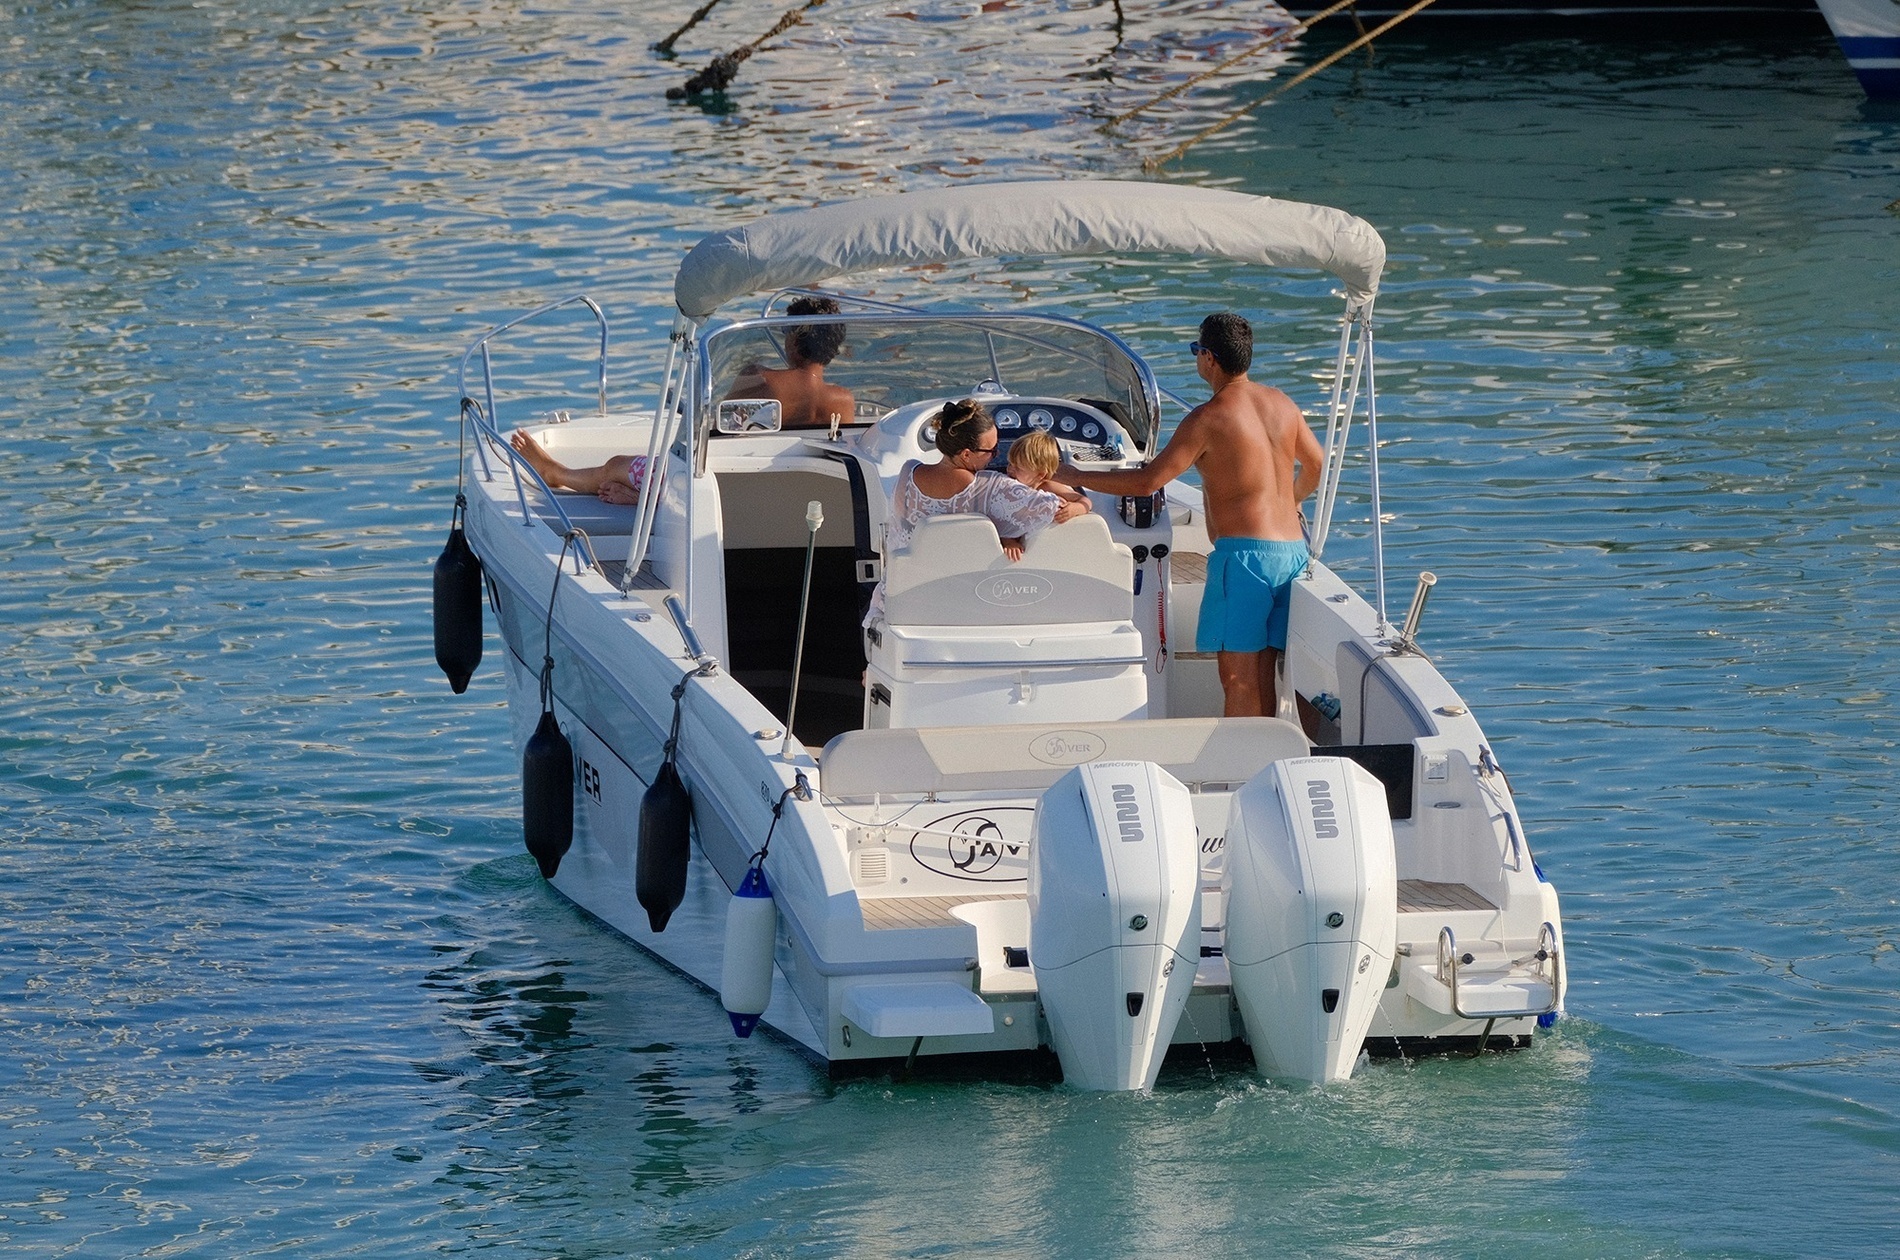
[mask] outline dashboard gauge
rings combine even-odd
[[[1082,424],[1080,431],[1080,435],[1083,440],[1091,442],[1099,442],[1104,435],[1100,425],[1091,419]]]
[[[1064,415],[1059,423],[1059,431],[1065,434],[1069,434],[1075,432],[1077,428],[1077,420],[1074,416]]]
[[[995,414],[996,427],[1008,429],[1020,427],[1021,423],[1021,417],[1017,411],[1006,407]]]
[[[1027,420],[1030,427],[1042,432],[1048,432],[1054,425],[1054,416],[1048,409],[1038,408],[1029,413]]]

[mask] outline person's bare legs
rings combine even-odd
[[[599,498],[608,503],[629,506],[638,504],[641,492],[635,485],[629,475],[635,461],[635,456],[614,456],[602,468],[603,478],[597,492]]]
[[[1261,660],[1266,652],[1241,652],[1224,650],[1217,653],[1217,665],[1224,696],[1224,715],[1232,717],[1245,716],[1260,716],[1271,711],[1263,708],[1262,679],[1266,678],[1268,689],[1272,687],[1271,674],[1266,672]]]
[[[1258,690],[1262,706],[1260,712],[1265,716],[1274,717],[1278,715],[1277,682],[1282,650],[1268,647],[1259,654]]]
[[[1266,648],[1259,652],[1219,652],[1217,658],[1219,675],[1223,687],[1225,716],[1277,716],[1277,676],[1282,653],[1280,649]]]
[[[572,469],[554,460],[534,438],[524,431],[516,431],[510,438],[511,445],[535,470],[551,489],[565,489],[597,494],[604,475],[604,468]]]
[[[535,470],[550,488],[568,490],[597,495],[608,503],[631,504],[638,502],[637,493],[626,476],[633,465],[633,456],[616,456],[600,466],[578,469],[570,468],[553,459],[535,439],[523,430],[511,435],[511,445]]]

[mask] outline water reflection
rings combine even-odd
[[[513,901],[522,917],[507,936],[492,932],[431,973],[425,985],[449,1013],[466,1049],[454,1058],[419,1067],[427,1078],[453,1083],[458,1101],[436,1124],[454,1137],[458,1149],[441,1174],[446,1183],[479,1193],[484,1203],[584,1206],[613,1201],[648,1228],[668,1215],[656,1205],[750,1176],[756,1166],[733,1150],[790,1114],[823,1099],[822,1080],[803,1059],[769,1037],[735,1042],[714,998],[525,878]],[[544,956],[550,944],[567,951],[559,960]],[[563,1254],[586,1239],[563,1237]],[[509,861],[531,874],[527,861]]]
[[[1152,1100],[1097,1099],[1016,1084],[829,1082],[778,1043],[734,1043],[713,999],[574,914],[520,857],[514,765],[494,665],[452,701],[430,662],[424,591],[452,492],[452,360],[471,332],[552,292],[600,293],[631,356],[610,384],[619,402],[657,372],[673,266],[697,236],[772,206],[1009,174],[1135,173],[1144,151],[1262,84],[1225,83],[1115,142],[1096,123],[1258,35],[1264,10],[1198,2],[1112,5],[842,4],[754,61],[718,116],[661,100],[684,64],[744,41],[783,7],[732,6],[670,65],[650,55],[620,9],[504,3],[152,4],[11,12],[0,133],[20,194],[0,204],[0,393],[10,425],[0,487],[20,526],[2,561],[8,822],[0,1091],[15,1243],[44,1250],[623,1255],[631,1251],[1066,1254],[1256,1248],[1319,1254],[1888,1254],[1900,1227],[1868,1168],[1893,1150],[1899,1106],[1887,815],[1895,775],[1893,485],[1896,122],[1866,107],[1829,39],[1504,42],[1422,32],[1327,73],[1168,169],[1169,178],[1347,205],[1394,244],[1382,326],[1391,565],[1442,575],[1423,638],[1486,721],[1565,899],[1580,1019],[1525,1057],[1375,1067],[1346,1091],[1290,1093],[1229,1065],[1170,1072]],[[1261,372],[1313,408],[1337,306],[1326,282],[1171,262],[1088,260],[875,278],[879,293],[1097,316],[1131,340],[1177,389],[1195,385],[1178,345],[1208,306],[1241,306],[1262,326]],[[1333,560],[1364,574],[1364,501],[1350,490]],[[1831,1204],[1828,1220],[1783,1211],[1790,1197]]]

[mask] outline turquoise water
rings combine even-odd
[[[1346,1088],[1298,1093],[1180,1056],[1151,1098],[1101,1098],[1021,1084],[829,1082],[778,1043],[733,1041],[715,1002],[552,896],[524,854],[495,647],[467,696],[452,698],[431,662],[427,589],[454,487],[453,362],[471,334],[542,297],[587,288],[616,318],[618,399],[653,378],[671,268],[692,239],[767,207],[981,176],[1139,173],[1139,156],[1253,88],[1232,85],[1117,144],[1091,124],[1253,32],[1217,6],[1128,3],[1119,47],[1108,5],[832,4],[748,67],[725,107],[664,106],[662,88],[768,25],[780,6],[729,0],[667,66],[643,48],[691,8],[631,19],[624,5],[15,5],[0,24],[0,346],[0,495],[17,530],[0,563],[5,836],[0,865],[0,1253],[42,1255],[934,1255],[1885,1256],[1900,1248],[1900,1001],[1896,1001],[1896,565],[1900,123],[1870,111],[1827,37],[1491,40],[1430,33],[1338,67],[1168,170],[1167,177],[1346,205],[1385,232],[1394,257],[1380,328],[1393,603],[1421,567],[1441,575],[1423,637],[1488,725],[1567,913],[1572,1016],[1527,1054],[1371,1066]],[[1176,347],[1208,305],[1240,306],[1262,322],[1261,371],[1313,406],[1333,309],[1325,284],[1204,267],[1094,263],[968,272],[990,300],[1095,314],[1131,334],[1182,390],[1194,381]],[[1356,500],[1332,559],[1363,577],[1365,506]],[[879,280],[881,292],[948,292],[928,277]]]

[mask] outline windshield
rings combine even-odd
[[[822,323],[844,329],[844,340],[824,369],[825,382],[851,390],[860,422],[921,400],[968,396],[984,381],[993,381],[1008,394],[1071,399],[1091,404],[1114,417],[1142,449],[1147,448],[1155,425],[1141,370],[1130,352],[1109,334],[1078,322],[1049,317],[976,313],[956,315],[846,314],[825,317]],[[701,397],[709,402],[759,394],[761,373],[787,367],[783,344],[791,329],[820,322],[812,317],[780,317],[725,326],[707,336],[701,353],[705,377]]]

